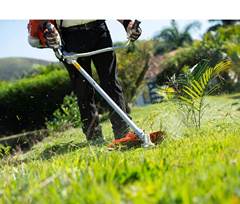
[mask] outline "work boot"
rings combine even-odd
[[[140,147],[143,143],[136,134],[132,132],[129,132],[123,136],[125,137],[121,137],[123,138],[113,140],[111,144],[108,145],[108,149],[111,150],[115,148],[123,146],[132,147]],[[161,142],[164,138],[164,133],[162,131],[158,131],[156,132],[150,133],[150,139],[152,143],[156,144]]]
[[[101,144],[99,143],[104,143],[104,140],[101,127],[99,124],[98,126],[92,127],[87,129],[83,127],[83,129],[82,127],[84,133],[86,136],[87,141],[92,144],[98,143]]]
[[[97,146],[106,145],[107,143],[104,139],[104,138],[99,137],[97,138],[88,140],[89,145]]]

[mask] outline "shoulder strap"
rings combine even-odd
[[[60,26],[59,27],[61,31],[62,28],[63,20],[60,20]]]

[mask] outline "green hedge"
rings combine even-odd
[[[24,130],[32,130],[43,126],[45,122],[59,106],[62,102],[65,95],[70,93],[71,89],[68,75],[65,70],[54,70],[49,73],[35,76],[31,78],[26,78],[15,82],[9,83],[4,83],[0,84],[0,134],[10,134],[20,132]]]

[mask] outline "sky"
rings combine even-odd
[[[27,30],[27,26],[28,20],[0,20],[0,43],[1,47],[0,52],[0,58],[7,57],[25,57],[42,59],[52,61],[57,61],[56,58],[51,49],[41,49],[33,48],[28,44],[27,37],[28,35]],[[170,20],[142,20],[142,22],[140,18],[141,23],[140,25],[142,29],[142,36],[138,39],[150,39],[158,32],[164,28],[170,26]],[[122,25],[116,20],[106,20],[107,24],[111,34],[113,42],[122,41],[126,41],[126,33]],[[192,31],[192,35],[194,39],[199,39],[206,30],[211,24],[206,20],[198,20],[201,24],[201,29]],[[188,24],[195,20],[176,20],[181,30]]]

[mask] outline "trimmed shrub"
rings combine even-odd
[[[10,134],[20,132],[24,130],[33,130],[37,128],[43,127],[45,122],[59,106],[62,102],[65,95],[70,93],[71,89],[67,72],[64,70],[55,70],[41,75],[37,75],[31,78],[28,78],[9,83],[4,83],[0,84],[0,134]]]

